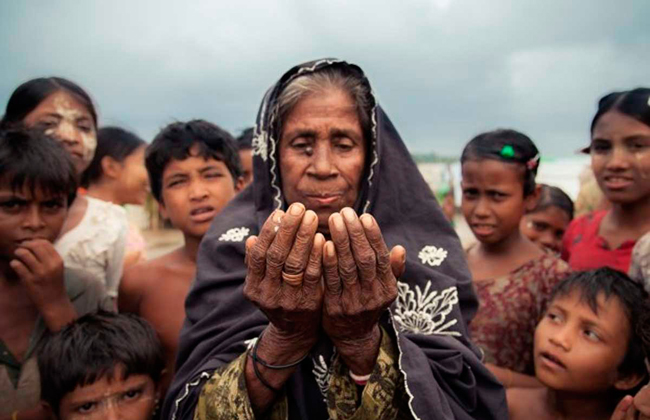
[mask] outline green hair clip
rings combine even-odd
[[[511,159],[514,158],[515,154],[514,148],[510,145],[504,145],[500,153],[500,154],[502,157]]]

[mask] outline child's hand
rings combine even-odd
[[[621,400],[615,409],[610,420],[650,420],[650,386],[645,386],[633,397],[628,395]]]
[[[63,261],[51,242],[43,239],[36,239],[23,242],[15,252],[16,259],[12,260],[10,264],[28,290],[29,295],[50,328],[55,330],[74,319],[70,311],[74,314],[74,310],[65,290]]]
[[[636,420],[637,411],[634,406],[634,398],[628,395],[623,398],[616,407],[612,415],[610,420]]]

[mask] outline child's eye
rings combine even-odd
[[[592,330],[587,329],[583,331],[585,332],[584,333],[587,338],[592,341],[599,342],[600,340],[600,338],[598,334]]]
[[[11,212],[18,211],[26,204],[26,202],[21,200],[7,200],[9,201],[0,202],[0,208],[1,208],[5,211],[7,211]]]
[[[46,209],[51,210],[57,210],[61,209],[64,205],[62,200],[49,200],[51,201],[44,202],[43,205]]]
[[[87,414],[93,411],[97,407],[97,403],[95,402],[88,402],[84,404],[78,407],[77,407],[76,411],[82,414]]]
[[[167,183],[167,187],[170,188],[177,187],[185,183],[185,180],[181,179],[175,179],[177,180],[173,180]]]
[[[545,223],[533,221],[532,224],[535,230],[539,232],[544,232],[548,227],[549,226]]]
[[[123,399],[127,401],[136,399],[142,394],[142,390],[138,389],[136,390],[130,390],[124,393],[123,395]]]
[[[473,189],[465,189],[467,190],[463,190],[463,197],[467,199],[469,199],[476,198],[478,195],[478,191]]]
[[[550,321],[556,323],[560,323],[561,321],[561,317],[557,314],[550,312],[548,312],[546,316]]]
[[[213,172],[209,173],[206,173],[205,176],[207,178],[219,178],[223,176],[224,175],[219,172]]]
[[[595,153],[603,153],[608,152],[611,148],[611,144],[608,142],[600,141],[596,141],[592,143],[591,147],[591,151]]]

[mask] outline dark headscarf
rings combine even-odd
[[[411,413],[415,419],[506,419],[507,411],[503,389],[481,363],[478,351],[468,340],[467,323],[475,314],[477,303],[460,243],[394,127],[380,107],[373,103],[366,171],[356,211],[370,213],[376,218],[389,248],[400,243],[407,249],[406,270],[398,285],[399,297],[380,322],[398,344],[400,369],[405,378]],[[244,298],[242,290],[247,271],[244,262],[245,240],[249,235],[258,234],[264,222],[274,209],[287,207],[282,195],[277,157],[278,133],[278,97],[288,83],[297,77],[330,66],[342,66],[356,73],[368,84],[361,68],[338,60],[326,59],[297,66],[288,71],[265,95],[259,111],[253,143],[255,182],[234,199],[213,222],[200,247],[197,264],[197,277],[186,302],[187,318],[181,332],[176,375],[164,405],[163,418],[191,419],[203,384],[217,368],[229,363],[244,352],[251,340],[259,336],[269,322],[264,314]],[[302,363],[286,384],[291,418],[327,419],[327,414],[322,392],[326,389],[333,348],[327,337],[322,337],[307,360]]]

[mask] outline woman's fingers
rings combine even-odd
[[[332,241],[327,241],[325,244],[323,254],[323,266],[326,292],[332,297],[336,297],[340,296],[342,288],[339,273],[338,260],[336,252],[336,247]]]
[[[267,251],[275,236],[282,219],[284,212],[280,210],[276,210],[269,216],[262,227],[259,236],[251,236],[246,241],[246,254],[245,258],[248,270],[247,282],[258,284],[264,276],[266,267],[266,257]]]
[[[390,263],[392,272],[396,279],[399,279],[403,274],[405,270],[406,256],[406,252],[405,248],[400,245],[396,245],[398,246],[393,247],[390,253]]]
[[[320,286],[323,269],[323,254],[325,242],[326,242],[324,236],[320,233],[315,233],[307,266],[304,273],[304,277],[303,288],[308,295],[317,295],[315,292]]]
[[[352,288],[358,285],[358,280],[357,265],[351,251],[349,234],[344,220],[340,213],[333,213],[328,220],[332,241],[335,246],[338,265],[339,276],[345,288]]]
[[[312,252],[312,246],[314,243],[314,236],[318,227],[318,220],[315,212],[308,210],[305,213],[288,256],[285,261],[282,273],[283,280],[291,286],[301,286],[310,256]]]
[[[360,217],[361,222],[363,226],[368,240],[376,255],[377,261],[376,261],[378,273],[380,274],[379,278],[383,280],[388,272],[391,268],[391,257],[382,235],[381,231],[374,217],[369,214],[365,214]]]
[[[376,268],[376,255],[368,240],[364,229],[359,219],[353,209],[349,208],[345,208],[341,211],[349,237],[350,245],[355,262],[362,282],[370,282],[374,281],[377,275]]]
[[[266,269],[265,278],[269,280],[280,280],[280,276],[287,257],[290,251],[297,231],[301,224],[305,210],[304,204],[298,203],[293,203],[288,210],[283,216],[275,237],[270,245],[266,254]]]

